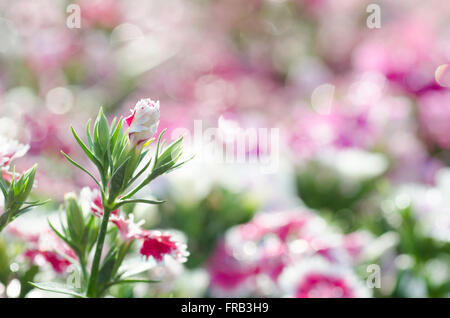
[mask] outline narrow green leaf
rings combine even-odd
[[[138,199],[132,199],[128,200],[122,200],[117,203],[114,208],[115,209],[116,209],[126,204],[142,203],[149,204],[161,204],[165,202],[164,200],[156,200]]]
[[[89,119],[86,127],[86,134],[88,142],[89,148],[92,149],[93,147],[93,143],[91,135],[91,128],[90,130],[91,119]]]
[[[117,197],[120,193],[121,192],[124,181],[124,177],[126,169],[127,164],[129,160],[129,158],[127,158],[114,173],[111,178],[110,191],[110,197],[113,198]]]
[[[65,207],[66,207],[67,224],[72,240],[77,243],[81,243],[82,237],[84,231],[84,227],[85,227],[83,214],[77,202],[75,197],[70,197],[66,199]]]
[[[17,217],[27,212],[31,209],[35,207],[43,205],[48,203],[51,200],[48,200],[44,201],[31,204],[23,208],[19,209],[16,213],[15,217]]]
[[[110,135],[112,136],[114,131],[116,127],[117,119],[117,117],[114,117],[112,121],[110,127],[111,125],[110,131]]]
[[[21,282],[21,286],[19,298],[25,298],[29,291],[31,291],[33,288],[28,282],[34,279],[36,275],[39,271],[40,270],[39,266],[35,265],[33,265],[27,270],[26,271],[24,275],[19,278],[20,282]]]
[[[69,162],[70,162],[75,166],[80,169],[87,174],[93,179],[100,189],[102,189],[98,180],[86,169],[76,162],[66,154],[62,151],[61,152]]]
[[[86,297],[79,292],[79,291],[66,285],[60,283],[50,282],[40,282],[42,283],[29,282],[33,287],[46,291],[73,296],[79,298],[84,298]]]
[[[98,129],[97,133],[98,141],[100,144],[103,153],[104,153],[108,146],[109,142],[109,136],[110,138],[109,131],[109,127],[107,119],[103,112],[102,108],[100,108],[97,121],[98,123],[97,129]]]
[[[4,197],[5,197],[6,200],[7,197],[7,190],[5,186],[1,181],[0,183],[0,188],[2,192]]]
[[[166,131],[166,129],[164,129],[160,134],[158,138],[157,146],[155,154],[154,167],[155,167],[159,157],[159,150],[162,136],[163,136]]]
[[[141,258],[137,257],[136,258],[126,259],[120,268],[119,267],[120,279],[123,280],[129,278],[134,277],[137,275],[147,271],[150,269],[155,267],[155,265],[150,262],[142,260]]]
[[[110,287],[114,285],[118,285],[134,283],[160,283],[161,281],[154,280],[140,279],[129,279],[125,280],[121,280],[113,282],[109,284],[108,283],[108,287]]]
[[[111,146],[112,150],[114,149],[120,133],[123,123],[122,117],[117,124],[115,128],[112,133],[111,138]]]
[[[72,133],[77,142],[80,146],[84,152],[88,157],[100,170],[102,169],[102,165],[100,161],[91,151],[78,136],[75,131],[73,127],[71,127]]]
[[[132,184],[147,170],[151,163],[151,160],[149,160],[147,164],[129,181],[125,187],[126,190],[131,184]]]

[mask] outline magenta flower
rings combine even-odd
[[[139,236],[143,241],[143,245],[141,246],[140,253],[146,258],[153,257],[157,262],[163,261],[163,259],[166,255],[170,255],[175,259],[181,262],[185,261],[188,254],[186,251],[186,245],[178,242],[174,240],[172,236],[168,233],[164,233],[157,231],[143,231]]]

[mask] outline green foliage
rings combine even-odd
[[[307,167],[299,170],[296,179],[297,193],[309,208],[316,209],[326,209],[334,211],[338,211],[344,209],[350,209],[374,189],[376,179],[369,179],[350,184],[348,180],[344,180],[331,168],[326,167],[316,162],[310,162]]]
[[[408,255],[412,261],[412,267],[404,270],[399,273],[397,284],[392,296],[395,297],[411,297],[409,291],[411,284],[422,283],[426,292],[423,296],[436,297],[448,297],[450,294],[450,276],[442,280],[437,284],[432,282],[430,275],[434,275],[427,268],[430,263],[437,261],[448,265],[450,262],[450,243],[433,239],[424,233],[413,215],[413,210],[411,205],[397,211],[401,217],[401,223],[396,229],[400,236],[400,241],[397,248],[398,253],[402,255]]]
[[[351,179],[342,176],[333,168],[327,166],[315,161],[310,161],[303,167],[297,170],[295,181],[297,193],[306,206],[316,211],[329,222],[334,224],[347,233],[360,229],[374,226],[378,227],[383,226],[381,216],[361,208],[362,204],[378,193],[378,188],[380,184],[381,176],[358,179]]]
[[[54,232],[66,243],[73,249],[82,263],[87,260],[89,254],[97,239],[99,228],[97,220],[93,214],[84,215],[80,207],[74,194],[66,195],[64,207],[65,211],[65,220],[60,220],[60,225],[61,231],[57,230],[53,224],[49,223]]]
[[[153,167],[150,174],[135,188],[123,197],[123,200],[128,199],[152,181],[159,176],[163,174],[168,173],[180,167],[192,158],[189,159],[180,163],[178,162],[182,154],[182,145],[183,137],[179,138],[173,142],[160,154],[161,143],[161,139],[166,130],[163,130],[159,136],[154,159],[153,163]]]
[[[259,208],[258,204],[250,199],[244,194],[240,194],[221,187],[214,187],[206,197],[201,200],[191,204],[171,198],[168,204],[160,206],[161,213],[160,214],[161,218],[159,226],[164,227],[169,226],[173,226],[184,232],[188,238],[188,244],[191,254],[186,264],[187,267],[194,268],[203,264],[209,256],[224,232],[229,228],[235,225],[248,222]]]
[[[6,242],[0,238],[0,281],[3,285],[7,285],[10,275],[9,258],[8,256]]]
[[[5,203],[4,204],[4,212],[0,216],[0,232],[11,222],[19,216],[27,212],[32,208],[46,203],[47,202],[26,202],[29,196],[33,187],[36,170],[36,165],[22,174],[17,179],[14,171],[11,183],[4,179],[2,174],[0,174],[0,188],[4,196]]]

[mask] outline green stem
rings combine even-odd
[[[108,224],[111,211],[110,209],[104,206],[104,212],[99,235],[97,242],[96,249],[92,266],[91,273],[88,286],[87,295],[89,297],[97,297],[96,288],[99,271],[100,262],[104,243],[107,231]]]
[[[129,241],[131,242],[125,242],[121,249],[120,250],[117,260],[112,271],[111,277],[117,276],[116,275],[120,266],[122,263],[129,249],[133,242],[134,241]],[[99,295],[101,295],[110,287],[116,283],[114,282],[108,282],[99,293]]]
[[[79,256],[81,271],[82,269],[83,281],[84,283],[87,282],[88,278],[88,276],[86,268],[86,261],[83,255],[79,255],[78,258]]]

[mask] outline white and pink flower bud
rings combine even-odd
[[[142,99],[138,101],[133,109],[131,110],[132,114],[125,119],[127,124],[129,127],[129,136],[131,145],[138,146],[144,143],[150,139],[156,132],[159,124],[160,110],[159,101],[154,101],[148,98],[146,99]]]

